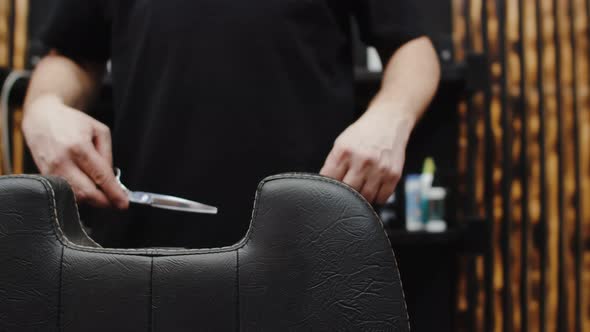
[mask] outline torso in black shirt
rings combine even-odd
[[[95,210],[85,218],[92,221],[93,236],[106,246],[127,247],[163,246],[205,247],[232,244],[244,235],[249,223],[256,188],[259,181],[272,174],[291,171],[318,172],[336,137],[353,121],[353,84],[349,18],[356,15],[366,41],[376,45],[387,55],[405,41],[416,36],[410,9],[392,0],[188,0],[62,0],[43,37],[47,45],[77,60],[112,61],[112,77],[114,93],[113,151],[115,165],[122,169],[124,183],[132,189],[177,195],[219,207],[219,216],[202,216],[132,206],[129,211],[107,217]]]

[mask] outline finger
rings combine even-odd
[[[367,175],[367,180],[361,190],[361,194],[371,203],[377,203],[381,204],[385,202],[393,192],[399,179],[398,172],[396,170],[393,153],[387,149],[386,151],[382,151],[379,160],[374,164],[369,164]]]
[[[107,163],[111,168],[113,167],[112,152],[112,141],[110,129],[106,126],[100,123],[99,123],[94,127],[93,140],[96,149],[100,155],[100,156],[104,158]]]
[[[360,191],[365,182],[365,178],[363,173],[358,171],[358,169],[350,168],[344,177],[343,182],[355,189],[355,190]]]
[[[363,186],[360,191],[361,195],[370,203],[374,203],[378,193],[381,186],[382,178],[381,174],[373,169],[371,169]]]
[[[335,148],[330,152],[327,158],[325,163],[320,172],[320,175],[330,177],[337,180],[342,181],[347,172],[349,167],[349,163],[347,158],[345,154],[340,152]]]
[[[99,190],[97,188],[93,182],[87,175],[74,165],[67,167],[64,172],[64,176],[74,191],[77,200],[95,207],[104,208],[109,207],[110,203],[107,197]]]
[[[320,175],[332,178],[337,180],[342,181],[348,170],[348,163],[344,162],[337,162],[332,158],[329,157],[322,169],[321,168]]]
[[[398,184],[403,166],[403,157],[397,156],[392,151],[388,150],[381,153],[378,171],[381,181],[380,185],[375,198],[375,203],[380,204],[384,204],[393,193]]]
[[[339,164],[329,161],[323,167],[320,172],[320,175],[332,178],[337,180],[342,181],[348,170],[348,166],[344,163],[339,163]]]
[[[399,177],[398,179],[394,179],[390,181],[385,181],[381,186],[376,197],[376,201],[374,201],[378,204],[385,204],[389,198],[394,192],[399,180]]]
[[[84,173],[102,190],[113,205],[120,209],[127,209],[129,202],[126,194],[123,190],[116,179],[113,171],[111,167],[103,157],[96,151],[92,145],[85,145],[74,152],[74,159]]]

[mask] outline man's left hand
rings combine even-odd
[[[319,174],[344,182],[358,191],[371,203],[384,204],[393,193],[400,179],[403,169],[406,146],[416,120],[410,116],[406,116],[401,112],[394,112],[384,109],[370,109],[360,119],[345,130],[336,140],[333,148]]]

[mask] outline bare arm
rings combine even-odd
[[[424,36],[410,42],[401,47],[391,58],[385,69],[381,89],[370,105],[368,112],[372,112],[380,109],[392,116],[402,116],[415,123],[427,108],[435,94],[440,80],[440,64],[435,50],[430,40]]]
[[[440,65],[432,43],[427,37],[421,37],[405,44],[391,57],[385,69],[381,89],[363,116],[346,130],[336,141],[333,149],[329,155],[323,168],[321,174],[343,181],[359,191],[371,202],[384,203],[394,191],[401,176],[405,159],[405,150],[411,133],[416,123],[431,101],[437,89],[440,78]]]
[[[83,201],[99,207],[115,206],[124,209],[128,203],[125,194],[118,186],[113,174],[111,139],[109,128],[84,113],[97,93],[104,70],[104,64],[79,63],[53,52],[43,59],[38,65],[32,77],[25,101],[25,110],[23,122],[23,132],[34,159],[42,174],[62,176],[67,179],[72,186],[79,201]]]
[[[85,110],[89,105],[98,91],[100,79],[104,73],[104,66],[100,64],[86,63],[78,63],[53,51],[51,54],[43,58],[37,66],[30,83],[25,102],[25,113],[30,108],[32,104],[40,98],[47,97],[57,98],[67,106],[81,110]]]

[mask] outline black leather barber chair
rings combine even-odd
[[[86,235],[80,223],[72,191],[63,180],[33,176],[0,177],[0,332],[34,331],[124,332],[228,331],[409,331],[408,316],[394,256],[381,224],[371,207],[357,193],[340,183],[317,176],[291,174],[267,178],[259,187],[250,229],[242,241],[230,247],[201,250],[140,249],[132,250],[101,248]]]

